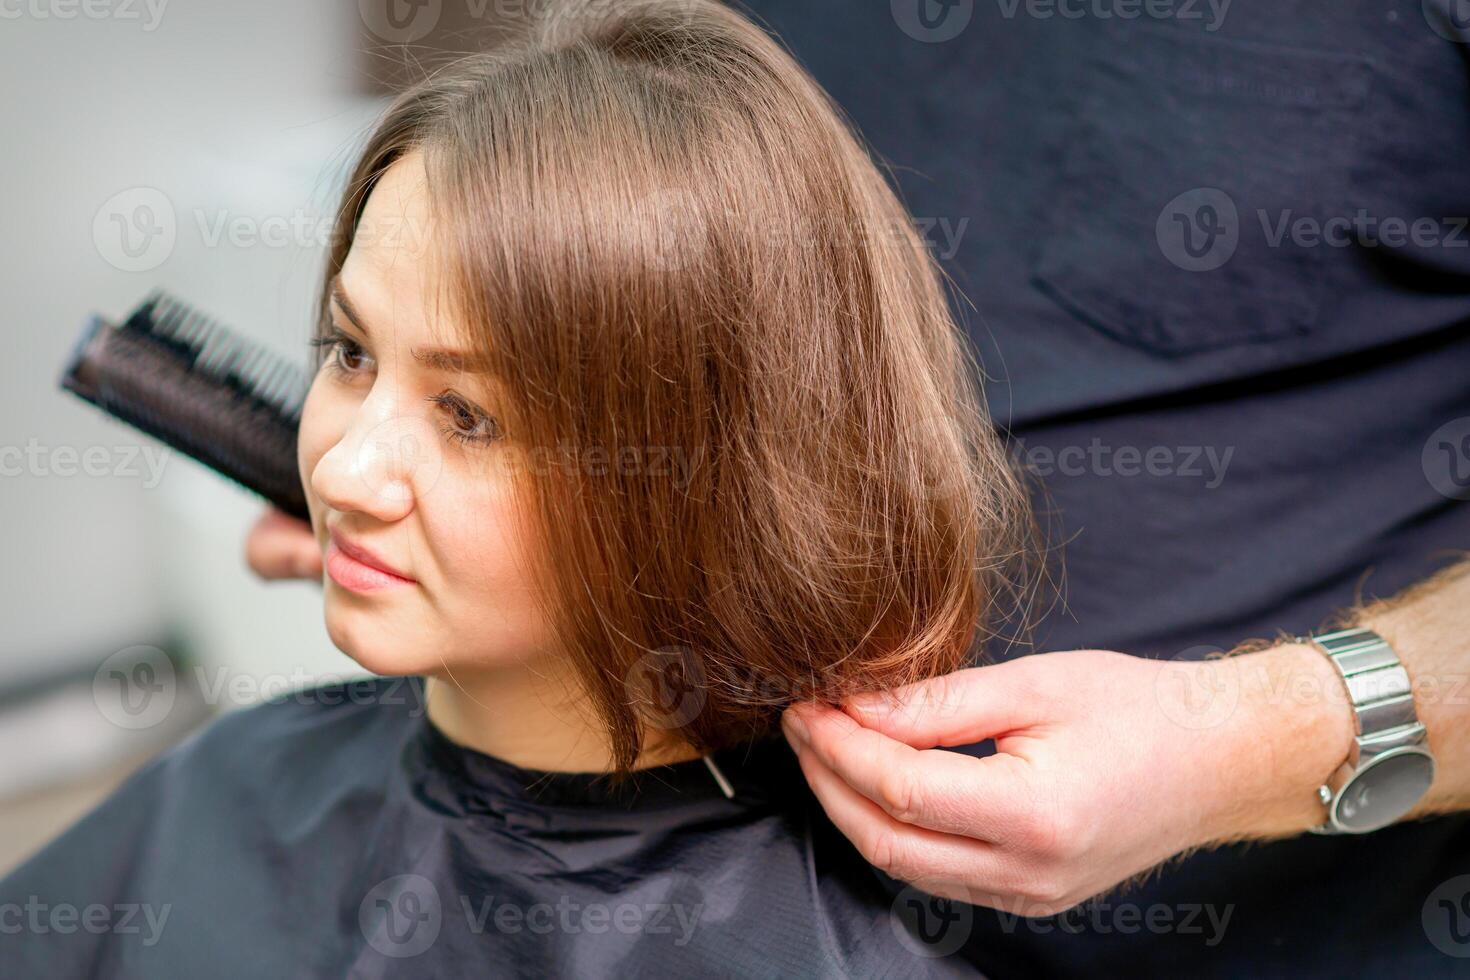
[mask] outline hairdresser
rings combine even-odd
[[[890,164],[923,233],[965,297],[958,303],[988,377],[989,406],[1033,480],[1059,594],[1038,594],[1032,648],[993,642],[977,667],[886,699],[790,709],[784,729],[828,814],[874,865],[925,890],[976,904],[954,919],[974,963],[991,975],[1448,976],[1470,960],[1470,569],[1455,558],[1470,535],[1470,85],[1470,3],[1283,4],[1278,1],[1076,4],[758,0],[751,5],[790,45]],[[248,560],[264,577],[319,575],[318,550],[300,527],[272,514],[250,536]]]

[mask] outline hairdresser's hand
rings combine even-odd
[[[251,529],[246,540],[245,554],[248,565],[257,575],[266,580],[289,579],[320,579],[322,572],[322,558],[320,549],[309,524],[272,508],[263,514]]]
[[[1210,661],[1160,662],[1100,650],[1042,654],[964,671],[887,694],[853,699],[840,710],[808,703],[788,710],[783,726],[810,784],[830,817],[872,865],[927,892],[1028,916],[1055,915],[1187,849],[1221,840],[1296,835],[1323,818],[1314,790],[1348,754],[1352,717],[1327,658],[1294,643],[1261,652]],[[997,753],[982,759],[933,748],[976,743],[994,737]]]

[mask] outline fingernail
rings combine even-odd
[[[882,694],[870,693],[856,694],[845,701],[843,706],[865,713],[873,713],[883,708],[884,700]]]
[[[783,715],[782,724],[788,739],[798,747],[802,747],[809,743],[809,734],[806,725],[791,709]]]

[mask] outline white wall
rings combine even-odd
[[[155,641],[169,622],[179,622],[218,679],[220,670],[260,680],[304,672],[359,672],[329,644],[320,622],[319,589],[309,584],[267,586],[252,580],[240,557],[244,530],[260,509],[252,499],[178,455],[166,461],[158,486],[148,486],[147,472],[62,476],[49,471],[69,452],[108,446],[107,469],[120,470],[126,457],[111,449],[145,441],[55,387],[61,364],[88,313],[122,314],[158,285],[285,352],[304,358],[308,319],[323,252],[309,243],[208,243],[206,234],[221,218],[284,224],[296,218],[326,220],[352,149],[381,105],[355,92],[357,11],[353,3],[288,0],[140,0],[126,5],[65,0],[2,0],[0,9],[0,255],[0,453],[0,522],[0,685],[68,663],[93,663],[120,647]],[[174,244],[139,259],[157,267],[129,272],[109,211],[132,217],[136,203],[156,203],[161,192],[173,212]],[[41,466],[16,457],[29,445],[41,449]]]

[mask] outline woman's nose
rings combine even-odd
[[[422,416],[401,412],[397,399],[369,397],[360,404],[342,438],[320,459],[311,476],[312,489],[332,510],[363,512],[388,523],[406,518],[437,478],[442,461],[439,452],[438,434],[430,421]]]

